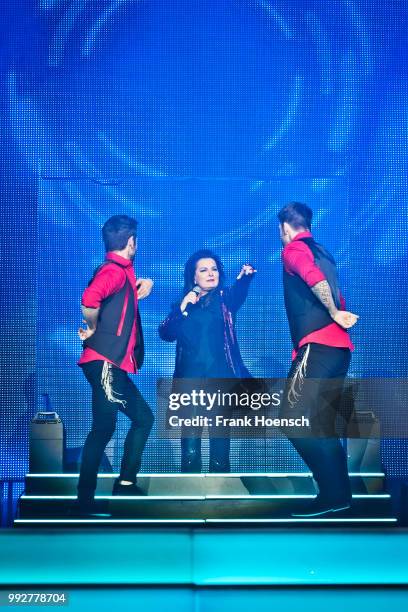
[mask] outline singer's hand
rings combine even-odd
[[[83,328],[81,326],[78,330],[78,334],[81,340],[83,341],[87,339],[95,333],[96,329],[96,327],[92,329],[88,327],[87,328]],[[83,320],[84,323],[86,323],[86,320]]]
[[[257,272],[257,270],[253,268],[254,267],[249,264],[244,264],[242,267],[240,272],[238,276],[237,275],[237,280],[239,280],[245,275],[251,275]]]
[[[186,308],[189,303],[194,304],[198,301],[199,298],[196,292],[192,291],[188,292],[180,304],[180,309],[182,313],[184,312]]]
[[[153,284],[153,280],[151,279],[143,279],[141,278],[137,280],[137,290],[138,300],[143,299],[149,296],[152,290]]]

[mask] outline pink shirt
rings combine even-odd
[[[300,232],[288,245],[287,243],[282,252],[282,259],[286,272],[293,275],[296,274],[301,277],[308,286],[312,287],[326,278],[320,268],[316,265],[313,254],[309,247],[300,239],[313,237],[310,231]],[[299,343],[299,348],[304,345],[310,343],[315,343],[340,348],[348,348],[354,351],[354,347],[347,332],[340,326],[334,322],[305,336]],[[340,294],[341,309],[345,310],[345,298]],[[292,354],[292,360],[296,357],[297,352],[294,350]]]
[[[103,300],[122,289],[128,279],[134,291],[135,307],[137,310],[137,295],[136,278],[133,266],[133,262],[118,255],[113,252],[108,252],[105,258],[107,261],[111,260],[121,264],[122,268],[116,265],[104,265],[98,272],[89,287],[87,287],[83,293],[81,302],[83,306],[90,308],[99,308]],[[132,328],[130,337],[125,356],[120,364],[113,364],[129,373],[137,373],[137,368],[134,356],[134,350],[136,343],[136,316]],[[114,363],[87,346],[83,351],[77,365],[96,360],[101,360]]]

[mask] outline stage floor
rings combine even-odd
[[[134,610],[136,605],[145,611],[175,608],[179,612],[236,611],[245,610],[268,611],[272,609],[327,611],[361,610],[368,607],[376,611],[405,610],[408,605],[408,530],[399,528],[368,530],[358,529],[281,530],[255,527],[250,529],[150,528],[134,529],[24,529],[0,531],[0,597],[3,603],[9,592],[64,592],[68,594],[68,610],[76,611]]]
[[[262,528],[199,529],[195,528],[144,528],[135,529],[118,529],[66,530],[62,529],[4,530],[0,532],[0,585],[34,585],[44,584],[75,585],[182,585],[191,587],[229,585],[408,585],[408,530],[395,528],[387,529],[343,529],[285,530]]]

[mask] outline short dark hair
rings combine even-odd
[[[293,229],[297,230],[303,228],[310,230],[313,214],[312,210],[305,204],[298,202],[291,202],[279,211],[278,215],[279,222],[283,225],[284,222],[288,223]]]
[[[116,215],[109,218],[105,223],[102,229],[102,235],[106,252],[120,250],[125,248],[130,237],[133,236],[136,240],[137,230],[137,221],[134,219],[125,215]]]
[[[206,249],[201,249],[192,254],[186,262],[184,270],[184,294],[185,294],[192,290],[195,285],[194,280],[197,262],[201,259],[205,259],[210,258],[214,260],[217,266],[219,274],[219,281],[218,288],[221,289],[225,282],[225,274],[224,267],[219,257],[213,251]]]

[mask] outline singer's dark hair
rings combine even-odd
[[[217,289],[221,289],[224,285],[225,281],[225,274],[224,267],[218,255],[207,249],[201,249],[192,254],[187,261],[184,268],[184,290],[183,288],[184,295],[191,291],[195,285],[194,279],[197,263],[200,259],[205,259],[210,258],[214,260],[217,266],[219,274],[219,283]]]
[[[278,215],[279,222],[283,225],[284,222],[288,223],[294,230],[305,229],[310,230],[313,214],[312,210],[305,204],[298,202],[291,202],[279,211]]]
[[[125,215],[116,215],[109,218],[105,223],[102,229],[102,235],[106,252],[125,249],[128,241],[132,235],[136,241],[137,227],[137,221],[134,219]]]

